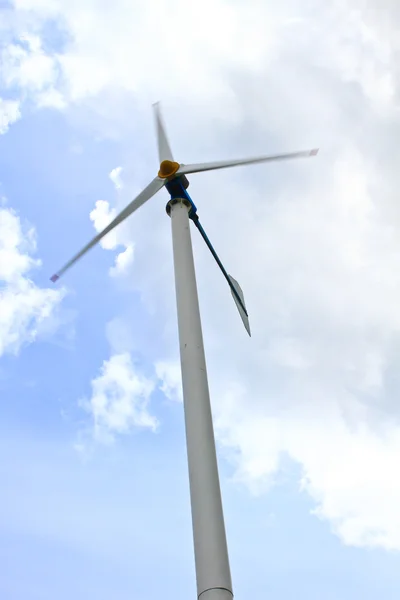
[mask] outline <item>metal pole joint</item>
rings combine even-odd
[[[166,211],[168,216],[171,216],[171,207],[179,203],[185,206],[190,210],[192,209],[192,206],[189,200],[185,198],[171,198],[167,204],[166,207]]]

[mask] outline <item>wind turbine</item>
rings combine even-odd
[[[198,599],[207,600],[231,600],[233,596],[217,462],[201,323],[189,222],[193,221],[207,245],[227,281],[246,330],[250,336],[249,320],[242,290],[236,280],[227,273],[200,223],[196,207],[187,191],[189,184],[186,175],[238,166],[315,156],[319,149],[269,156],[186,165],[175,162],[166,133],[158,102],[154,106],[160,165],[158,174],[140,194],[117,215],[113,221],[98,234],[50,279],[54,282],[106,235],[165,186],[170,195],[166,210],[171,219],[182,380],[189,476],[197,590]]]

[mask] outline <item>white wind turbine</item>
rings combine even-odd
[[[200,223],[195,206],[187,191],[190,182],[185,175],[237,166],[313,156],[317,154],[317,149],[278,155],[186,165],[175,162],[171,151],[157,102],[154,106],[157,132],[160,167],[157,176],[131,203],[127,205],[103,231],[99,233],[56,274],[50,278],[54,282],[106,235],[165,186],[171,197],[165,209],[171,218],[177,309],[188,462],[197,588],[197,595],[204,600],[231,600],[233,596],[220,487],[206,367],[190,230],[189,219],[193,221],[210,250],[227,281],[245,327],[250,336],[248,315],[242,291],[237,281],[227,273]]]

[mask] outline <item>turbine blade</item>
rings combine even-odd
[[[157,138],[159,159],[160,164],[165,160],[174,161],[173,155],[171,150],[167,136],[165,127],[161,113],[160,104],[158,101],[157,103],[153,104],[154,111],[156,123]]]
[[[108,225],[99,233],[81,250],[55,274],[51,277],[51,281],[55,282],[74,264],[106,235],[125,219],[159,191],[164,186],[165,181],[157,177],[142,191],[142,192],[119,213],[109,225]]]
[[[202,163],[187,165],[182,165],[177,172],[177,175],[188,174],[221,169],[245,165],[277,161],[314,156],[318,153],[318,149],[276,155],[234,160],[210,162],[211,163]]]
[[[245,328],[251,338],[250,324],[245,304],[244,297],[242,290],[239,284],[232,276],[228,275],[233,287],[237,293],[235,294],[231,286],[231,290],[232,296],[238,309],[240,315]],[[237,296],[239,296],[241,302],[239,302]]]

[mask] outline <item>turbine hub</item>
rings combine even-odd
[[[165,160],[161,162],[160,167],[158,174],[159,177],[163,179],[167,179],[175,175],[177,172],[180,166],[178,162],[167,160]]]

